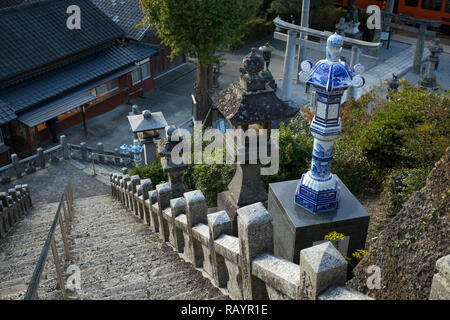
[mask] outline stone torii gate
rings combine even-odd
[[[425,39],[426,35],[435,36],[437,32],[427,30],[428,27],[433,27],[437,28],[442,25],[442,21],[432,20],[427,20],[418,18],[414,18],[403,14],[395,14],[385,11],[381,11],[382,16],[385,18],[383,23],[387,24],[386,27],[394,28],[406,31],[415,33],[417,32],[417,28],[405,25],[405,23],[419,25],[417,42],[416,45],[416,49],[414,57],[413,70],[414,73],[419,74],[423,56]],[[403,24],[400,25],[390,21],[392,19],[396,20]]]
[[[285,52],[285,56],[283,72],[283,83],[281,93],[281,98],[284,102],[290,100],[292,84],[292,75],[294,71],[295,57],[296,53],[295,51],[296,45],[300,45],[302,47],[309,48],[320,51],[325,51],[325,46],[321,44],[333,33],[329,31],[322,31],[300,26],[286,22],[277,17],[273,21],[277,29],[274,33],[274,39],[280,40],[287,43]],[[379,42],[369,42],[343,36],[344,44],[351,47],[351,57],[350,66],[352,67],[358,63],[361,56],[377,61],[378,57],[367,55],[361,53],[362,49],[366,48],[371,49],[378,49],[382,44]],[[299,34],[314,36],[320,38],[321,43],[319,43],[299,37]],[[356,96],[354,90],[349,90],[348,96]],[[287,30],[287,34],[280,32],[281,29]],[[343,49],[343,53],[349,50]]]

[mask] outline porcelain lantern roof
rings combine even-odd
[[[365,82],[364,78],[359,75],[364,72],[364,67],[358,63],[352,68],[345,62],[340,59],[343,43],[343,38],[336,33],[327,38],[327,42],[326,59],[320,60],[313,66],[310,60],[306,60],[301,63],[302,70],[299,74],[299,78],[301,82],[305,82],[313,85],[320,90],[321,89],[328,92],[338,91],[342,92],[350,86],[359,87],[363,86]]]

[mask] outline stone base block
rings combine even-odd
[[[340,199],[337,209],[333,211],[313,213],[295,203],[295,193],[300,180],[293,180],[269,184],[269,191],[268,210],[273,219],[274,233],[274,254],[284,258],[297,264],[299,263],[300,250],[310,247],[324,240],[324,236],[330,232],[334,231],[344,234],[346,238],[339,249],[349,256],[358,249],[364,249],[370,217],[368,213],[337,176],[335,177],[341,190],[339,195]]]

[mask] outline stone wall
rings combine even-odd
[[[0,184],[7,184],[12,181],[20,179],[24,174],[31,174],[40,169],[45,169],[47,166],[58,163],[61,159],[76,159],[82,161],[94,162],[109,165],[123,167],[130,167],[132,162],[131,156],[121,154],[118,148],[112,151],[105,150],[102,143],[98,143],[95,148],[87,146],[85,142],[76,145],[67,143],[66,137],[64,135],[60,137],[60,144],[46,150],[38,147],[36,154],[20,160],[16,153],[11,155],[12,163],[0,168]]]
[[[187,261],[197,268],[201,269],[205,277],[209,278],[213,284],[234,299],[256,300],[261,299],[320,299],[324,300],[339,299],[370,299],[370,298],[344,285],[347,272],[347,262],[329,241],[300,251],[299,265],[273,255],[273,234],[272,217],[260,202],[238,209],[238,237],[232,235],[232,223],[225,211],[207,214],[206,200],[201,191],[197,190],[184,193],[183,197],[173,198],[170,183],[157,185],[154,190],[150,179],[140,180],[139,176],[111,173],[110,178],[112,196],[126,206],[155,232]]]
[[[8,192],[0,192],[0,238],[4,239],[12,228],[14,224],[21,220],[27,215],[31,212],[32,204],[30,193],[28,185],[24,184],[25,185],[17,185],[13,188],[9,189]]]

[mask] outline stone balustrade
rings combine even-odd
[[[35,173],[38,169],[44,169],[49,166],[57,163],[63,159],[67,160],[72,159],[76,159],[82,161],[94,162],[109,165],[123,167],[131,167],[132,161],[131,157],[120,153],[118,147],[112,151],[105,150],[102,143],[98,143],[95,148],[89,147],[83,142],[77,145],[67,143],[66,137],[63,134],[60,138],[60,144],[46,150],[37,147],[36,153],[24,159],[19,159],[17,154],[11,154],[11,163],[5,166],[0,167],[0,184],[7,184],[22,177],[22,176]]]
[[[0,238],[5,238],[14,225],[16,223],[21,220],[31,212],[32,202],[28,185],[25,184],[21,185],[17,185],[6,192],[0,192]]]
[[[232,222],[225,211],[207,214],[206,200],[202,192],[198,190],[183,193],[182,197],[173,198],[170,183],[158,184],[154,190],[150,179],[140,180],[138,176],[128,176],[125,169],[123,174],[111,173],[110,178],[112,196],[126,206],[154,232],[159,234],[161,240],[166,242],[184,259],[200,270],[217,287],[224,291],[233,299],[257,300],[262,299],[320,299],[324,300],[339,299],[371,299],[365,295],[345,286],[347,271],[347,262],[331,243],[327,242],[301,250],[299,265],[273,255],[273,234],[272,217],[260,202],[243,207],[238,210],[237,224],[239,237],[232,236]]]

